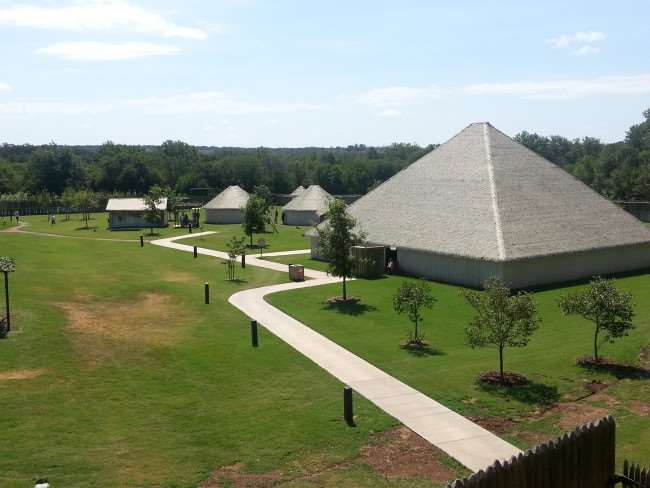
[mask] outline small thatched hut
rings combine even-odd
[[[242,210],[246,205],[249,198],[249,194],[239,186],[235,185],[227,188],[214,198],[204,205],[205,213],[205,222],[212,224],[236,224],[242,222]]]
[[[311,185],[300,195],[293,199],[283,207],[283,223],[287,225],[304,226],[311,225],[315,225],[321,222],[322,218],[327,211],[329,202],[333,197],[318,185]]]

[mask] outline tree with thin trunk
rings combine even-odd
[[[226,244],[228,257],[228,261],[226,262],[228,279],[230,281],[234,281],[235,279],[236,261],[237,257],[245,252],[245,238],[237,238],[233,236]]]
[[[264,198],[253,193],[249,198],[246,205],[241,212],[243,212],[242,219],[243,219],[242,226],[244,232],[250,239],[250,247],[253,247],[253,235],[256,233],[262,233],[266,231],[266,226],[268,207]]]
[[[10,257],[4,256],[6,257],[0,257],[0,272],[2,272],[4,276],[5,292],[5,299],[6,321],[6,332],[10,332],[11,328],[10,304],[9,293],[9,273],[14,272],[16,269],[15,261]]]
[[[164,191],[159,185],[154,185],[143,198],[145,208],[144,215],[144,219],[150,227],[150,235],[153,235],[153,230],[155,226],[162,224],[165,210],[161,210],[158,208],[164,197]]]
[[[595,362],[599,362],[599,340],[612,343],[617,338],[627,336],[634,327],[632,321],[634,314],[631,294],[619,291],[616,287],[613,279],[604,279],[596,276],[590,283],[588,288],[581,292],[572,293],[563,297],[560,302],[560,307],[566,315],[575,314],[580,315],[594,324],[593,350],[593,358]]]
[[[480,292],[466,290],[462,292],[465,298],[477,313],[465,330],[467,343],[473,348],[489,346],[495,346],[499,352],[499,371],[501,382],[505,382],[504,371],[504,351],[506,347],[522,347],[528,344],[532,335],[539,326],[539,321],[537,308],[532,298],[528,293],[520,292],[514,295],[500,278],[491,278],[484,283],[484,291]]]
[[[357,229],[357,221],[347,212],[347,204],[341,199],[331,199],[326,216],[328,220],[316,228],[319,240],[319,249],[323,257],[328,263],[328,271],[331,275],[342,278],[343,294],[343,302],[348,300],[346,280],[352,277],[353,272],[360,263],[360,259],[351,255],[351,247],[364,244],[366,234]]]
[[[437,300],[432,296],[430,284],[423,280],[418,281],[406,281],[402,282],[393,298],[393,308],[399,314],[407,313],[409,319],[414,325],[414,333],[409,335],[409,339],[407,345],[418,346],[423,346],[424,335],[419,332],[419,324],[423,321],[422,312],[423,309],[431,309]]]
[[[85,222],[85,228],[88,229],[89,227],[88,220],[89,222],[90,214],[91,210],[97,206],[98,199],[96,194],[89,190],[81,190],[76,193],[76,204],[78,208],[82,211],[82,215]]]

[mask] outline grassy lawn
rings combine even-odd
[[[269,231],[263,234],[255,234],[252,242],[257,243],[260,238],[265,239],[267,246],[263,252],[274,252],[303,249],[309,248],[309,239],[302,234],[309,229],[306,227],[296,227],[280,225],[276,228],[280,231],[276,233]],[[201,247],[222,251],[227,250],[226,244],[233,236],[239,238],[244,236],[241,224],[227,224],[225,225],[204,225],[204,230],[213,230],[219,232],[216,234],[195,238],[191,238],[184,241],[185,244],[193,245],[195,244]],[[255,249],[250,251],[251,254],[260,253]],[[250,243],[247,238],[246,243]]]
[[[433,292],[438,301],[433,310],[425,313],[424,330],[432,348],[424,354],[415,355],[400,348],[398,343],[406,337],[409,326],[406,317],[395,314],[392,309],[392,295],[403,278],[391,277],[377,280],[358,280],[350,284],[351,293],[363,299],[360,305],[331,309],[324,303],[327,298],[340,293],[338,285],[299,290],[268,296],[269,301],[360,356],[435,399],[465,415],[474,417],[482,424],[522,447],[534,445],[582,423],[612,413],[618,420],[618,456],[643,461],[650,458],[650,423],[647,416],[650,409],[650,382],[646,379],[634,379],[618,372],[589,371],[575,365],[575,357],[591,354],[592,326],[581,318],[563,316],[557,305],[560,296],[572,289],[561,288],[534,293],[544,322],[527,348],[506,350],[506,369],[523,373],[532,381],[528,387],[511,390],[507,389],[484,390],[473,381],[479,372],[498,369],[498,355],[495,349],[472,350],[464,344],[464,329],[473,312],[460,295],[458,287],[432,282]],[[650,343],[650,301],[644,299],[650,292],[650,274],[618,279],[618,285],[636,296],[636,328],[630,336],[603,346],[603,354],[629,364],[637,363],[641,349]],[[580,401],[588,392],[585,386],[592,381],[601,381],[609,387]]]
[[[174,229],[172,222],[167,228],[154,228],[154,236],[150,237],[150,229],[146,228],[141,229],[113,230],[108,229],[108,213],[92,213],[87,228],[85,222],[80,214],[69,215],[69,220],[63,215],[57,215],[56,224],[51,226],[46,215],[39,215],[25,216],[20,219],[28,224],[25,230],[39,232],[81,237],[103,238],[137,240],[142,235],[148,240],[187,234],[187,229]]]
[[[286,275],[251,267],[237,270],[240,282],[224,282],[225,272],[219,261],[151,246],[141,248],[118,242],[69,240],[18,234],[0,235],[1,254],[15,257],[19,270],[11,276],[14,329],[8,339],[0,340],[0,393],[4,413],[0,417],[0,487],[13,488],[31,486],[37,477],[47,477],[54,487],[198,487],[219,467],[215,477],[227,484],[228,479],[276,479],[279,486],[431,486],[426,480],[388,480],[365,460],[366,447],[384,443],[379,433],[396,426],[395,421],[358,396],[355,403],[358,427],[350,428],[342,421],[341,384],[281,341],[261,329],[259,349],[249,347],[248,320],[225,301],[236,290],[284,281]],[[454,479],[461,469],[438,452],[440,466],[448,466],[447,479]],[[204,306],[202,283],[211,282],[212,304]]]
[[[270,261],[277,262],[287,264],[299,264],[303,265],[307,268],[323,271],[327,271],[328,264],[325,262],[311,259],[309,254],[302,255],[279,256],[269,257],[263,258]]]

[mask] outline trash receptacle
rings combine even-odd
[[[304,267],[303,265],[295,264],[289,264],[289,277],[291,281],[304,281]]]

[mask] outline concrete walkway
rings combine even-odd
[[[268,330],[393,417],[473,471],[485,468],[496,460],[504,460],[520,453],[518,449],[490,432],[391,376],[264,301],[266,295],[278,292],[335,283],[340,281],[319,271],[305,269],[305,275],[313,279],[303,282],[280,284],[242,291],[230,296],[229,302]],[[174,237],[150,242],[155,245],[189,252],[193,252],[193,247],[173,242],[180,239],[209,234],[202,233],[191,236]],[[247,256],[246,264],[286,272],[287,265],[262,260]],[[199,248],[201,254],[227,259],[226,253]]]

